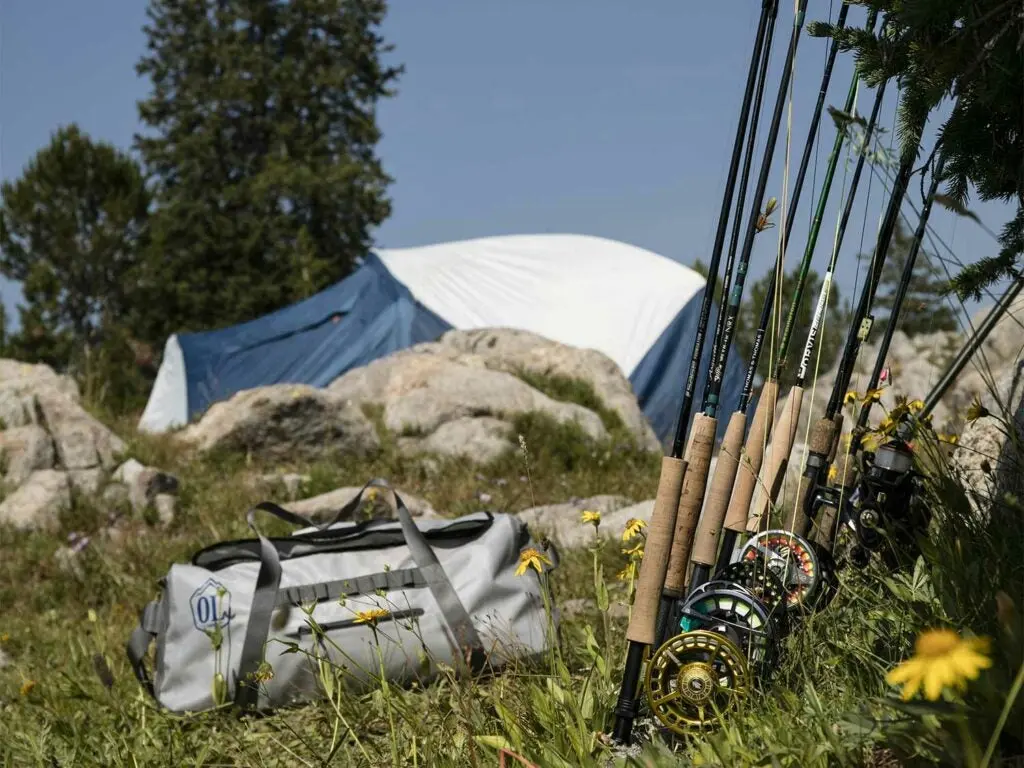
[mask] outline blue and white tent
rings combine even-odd
[[[662,441],[671,437],[690,360],[705,283],[699,274],[682,264],[641,248],[597,237],[573,235],[518,235],[475,239],[414,248],[376,250],[346,279],[304,300],[250,322],[213,331],[173,335],[166,342],[162,363],[139,426],[144,431],[161,432],[194,420],[212,404],[242,390],[279,383],[302,383],[323,387],[347,371],[414,344],[435,340],[447,330],[505,327],[532,331],[557,342],[602,351],[617,363],[630,380],[643,410]],[[739,400],[744,364],[730,356],[720,413],[731,413]],[[700,398],[711,345],[707,338],[697,393]]]

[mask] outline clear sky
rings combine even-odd
[[[702,3],[656,0],[629,3],[610,0],[489,0],[393,0],[382,34],[396,47],[390,58],[407,66],[396,97],[380,105],[382,163],[393,178],[394,215],[374,235],[380,247],[403,247],[492,234],[570,232],[604,236],[635,244],[688,264],[708,254],[712,244],[750,49],[761,4],[755,0]],[[58,125],[76,122],[94,137],[128,148],[139,126],[135,102],[146,95],[149,83],[136,77],[133,66],[144,49],[144,0],[1,0],[0,23],[0,178],[14,178]],[[826,40],[802,37],[794,80],[791,176],[795,173],[825,61]],[[873,243],[884,193],[876,180],[865,210],[863,186],[840,260],[839,284],[850,297],[858,271],[854,254]],[[936,209],[932,227],[964,263],[994,252],[995,240],[973,222]],[[813,170],[801,202],[787,265],[799,263],[817,185],[835,132],[828,116],[824,117],[817,176]],[[765,134],[793,19],[793,4],[782,1],[760,136]],[[850,56],[840,56],[827,103],[841,106],[852,74]],[[778,228],[760,237],[751,274],[761,275],[771,266]],[[819,267],[827,259],[839,210],[835,189],[815,261]],[[1009,215],[1006,206],[973,202],[972,206],[990,229],[997,232]],[[781,198],[787,131],[785,121],[768,193]],[[811,0],[808,19],[826,19],[838,13],[839,0]],[[0,291],[10,313],[19,296],[16,286],[4,282]],[[872,93],[863,89],[858,103],[863,114],[869,112]],[[889,95],[884,125],[892,126],[894,94]],[[864,10],[853,8],[849,24],[862,24]],[[922,191],[915,185],[909,201],[919,209]]]

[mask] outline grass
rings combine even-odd
[[[664,765],[829,767],[944,765],[977,768],[995,730],[1003,731],[994,756],[1024,753],[1024,707],[1020,698],[1003,713],[1024,654],[1024,549],[1020,506],[1013,498],[996,505],[985,522],[973,517],[962,489],[944,463],[935,464],[925,494],[935,513],[935,529],[921,559],[908,571],[894,574],[877,566],[841,573],[842,589],[828,610],[811,617],[788,638],[777,674],[716,730],[689,736],[671,748],[657,739],[633,757],[614,756],[602,735],[610,730],[625,650],[625,620],[603,607],[628,600],[628,585],[613,576],[629,562],[618,539],[566,553],[546,584],[556,605],[580,598],[593,601],[593,610],[563,617],[554,651],[541,667],[523,665],[485,683],[444,674],[435,684],[413,691],[383,684],[364,694],[341,695],[261,718],[240,718],[224,711],[181,716],[164,713],[145,695],[129,669],[122,649],[142,606],[155,595],[157,579],[202,546],[228,538],[248,536],[243,513],[263,496],[247,479],[268,471],[309,474],[309,495],[381,476],[453,517],[487,507],[498,512],[610,492],[638,501],[654,495],[660,459],[619,441],[591,442],[576,428],[531,413],[515,420],[529,451],[512,451],[484,468],[436,458],[421,462],[399,456],[396,435],[385,435],[380,455],[357,461],[345,458],[273,468],[239,456],[188,457],[169,440],[134,435],[124,421],[113,422],[139,461],[174,472],[182,481],[178,517],[166,531],[136,519],[118,543],[98,536],[108,511],[79,498],[55,534],[0,531],[0,647],[11,663],[0,671],[0,766],[496,766],[503,747],[540,766]],[[949,694],[946,702],[900,704],[884,681],[885,673],[908,655],[921,628],[942,625],[991,636],[993,667],[968,687],[965,699]],[[52,555],[73,531],[93,536],[76,574],[59,570]]]

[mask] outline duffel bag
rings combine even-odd
[[[126,647],[135,676],[162,707],[174,712],[198,712],[231,702],[244,709],[266,710],[323,696],[325,668],[338,674],[347,689],[363,689],[381,676],[396,683],[429,682],[441,664],[469,673],[498,671],[511,660],[537,657],[547,651],[558,616],[546,609],[537,570],[521,567],[522,555],[547,570],[558,566],[553,546],[543,551],[549,564],[529,556],[539,549],[524,524],[515,516],[482,512],[457,518],[414,521],[401,497],[380,479],[372,480],[328,522],[318,525],[268,501],[247,512],[247,523],[257,538],[219,542],[196,553],[188,564],[175,563],[160,583],[160,596],[145,607]],[[371,486],[392,492],[398,519],[349,522]],[[288,537],[268,538],[257,529],[256,516],[262,512],[301,528]],[[146,657],[155,643],[153,673]]]

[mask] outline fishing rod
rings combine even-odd
[[[761,62],[768,57],[778,9],[778,0],[763,0],[742,101],[719,218],[691,360],[678,419],[676,435],[670,455],[663,458],[656,500],[641,562],[631,617],[627,630],[628,651],[617,703],[613,739],[620,744],[630,745],[637,708],[641,673],[646,650],[656,641],[656,626],[662,588],[665,581],[686,463],[682,457],[685,434],[696,386],[697,373],[715,290],[716,279],[732,204],[738,169],[755,90],[763,91],[764,81],[758,82]]]
[[[957,378],[971,358],[979,348],[1024,287],[1024,277],[1018,276],[999,300],[948,367],[926,398],[923,406],[916,418],[922,422],[934,409],[947,390]]]
[[[830,454],[833,450],[837,428],[836,420],[853,372],[853,367],[861,346],[870,331],[873,318],[869,313],[881,277],[882,271],[899,215],[900,208],[912,174],[917,145],[914,151],[904,151],[874,250],[871,270],[865,283],[852,321],[831,393],[823,416],[811,429],[806,467],[803,473],[789,530],[806,539],[811,521],[812,507],[816,491],[823,485],[822,478]]]
[[[852,213],[872,136],[875,130],[884,98],[887,80],[879,84],[865,129],[849,192],[838,226],[828,266],[823,279],[799,364],[796,380],[788,394],[773,437],[767,460],[761,468],[756,461],[763,458],[767,434],[752,435],[757,441],[748,440],[745,451],[751,462],[741,466],[727,520],[727,530],[720,557],[720,564],[727,563],[739,533],[756,534],[768,523],[771,506],[777,499],[788,465],[802,409],[808,367],[823,321],[839,255]],[[771,378],[777,384],[788,364],[788,349],[795,326],[795,301],[788,316],[779,360]],[[823,216],[821,208],[815,218],[805,257],[813,250]],[[757,504],[750,505],[758,485],[763,493]],[[840,125],[837,137],[837,143],[845,133]]]
[[[667,631],[670,613],[682,588],[677,582],[678,578],[674,574],[681,556],[676,550],[690,540],[692,531],[681,533],[679,529],[679,512],[682,508],[681,499],[686,487],[685,476],[677,503],[677,514],[666,577],[662,584],[662,593],[656,620],[656,636],[660,646]],[[771,46],[774,34],[774,24],[768,30],[765,45],[765,54],[761,61],[758,76],[758,86],[754,102],[753,117],[745,151],[740,192],[740,199],[745,202],[756,144],[756,135],[768,73]],[[723,271],[723,283],[726,295],[731,289],[740,228],[743,222],[743,208],[737,207],[730,246]],[[695,441],[702,442],[708,439],[714,440],[714,433],[699,435],[695,433],[684,456],[687,466],[686,475],[691,474],[690,469],[693,465],[693,445]],[[721,341],[722,315],[718,314],[711,356],[712,364],[717,355],[716,350]],[[711,377],[710,366],[706,379]],[[698,459],[704,452],[698,452]],[[684,426],[680,421],[680,429]]]
[[[707,503],[697,526],[691,558],[693,565],[689,586],[691,590],[707,582],[716,559],[720,534],[738,467],[740,449],[746,427],[746,416],[763,342],[772,313],[778,272],[781,271],[796,216],[803,187],[813,152],[839,47],[834,41],[830,46],[796,179],[791,203],[778,252],[776,268],[772,272],[755,337],[739,406],[730,418],[710,486]],[[828,196],[842,143],[842,133],[839,132],[830,157],[818,208],[820,216]],[[858,77],[854,74],[845,105],[846,114],[852,110],[857,91]],[[845,27],[849,6],[844,1],[834,27],[841,29]],[[808,247],[801,265],[801,280],[806,280],[813,245]],[[876,12],[872,11],[869,17],[869,26],[873,31]],[[762,402],[775,399],[773,394],[765,398],[767,390],[762,389]],[[800,288],[793,301],[800,302]]]
[[[663,645],[677,624],[685,592],[687,571],[695,530],[703,501],[717,427],[717,411],[728,355],[733,342],[744,284],[756,236],[762,228],[761,209],[768,183],[774,153],[788,99],[788,93],[808,0],[799,0],[789,44],[767,137],[744,240],[736,268],[735,281],[730,292],[725,313],[719,316],[722,330],[705,393],[702,412],[695,415],[688,455],[688,468],[683,484],[663,594],[670,602],[671,610],[663,610],[660,617],[665,620],[659,627],[659,645]]]

